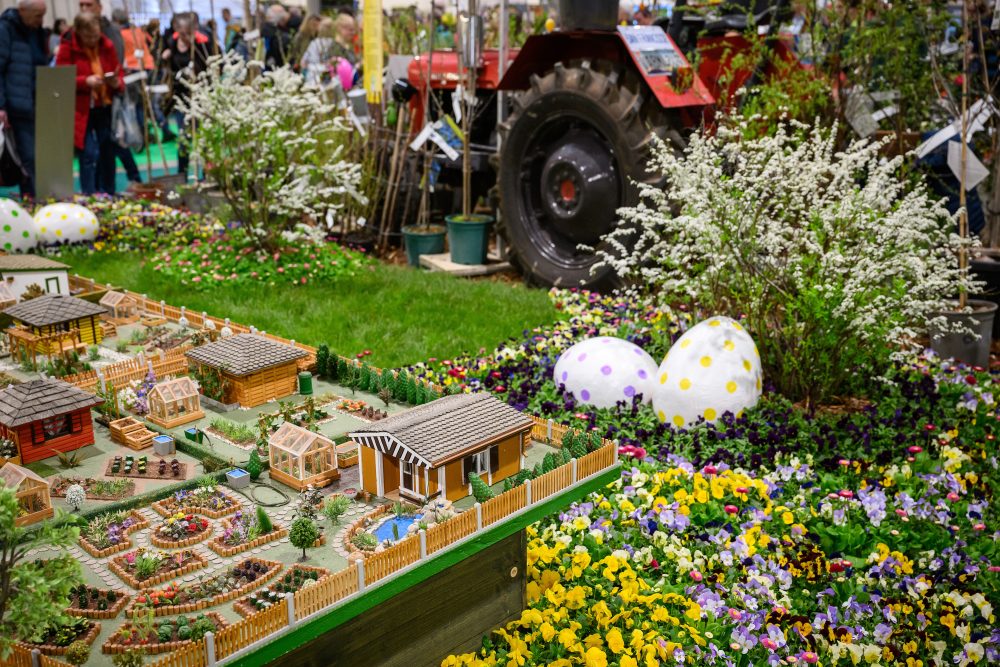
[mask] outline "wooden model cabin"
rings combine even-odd
[[[325,486],[340,477],[334,443],[324,436],[291,423],[285,422],[269,439],[269,478],[300,491],[310,484],[316,487]]]
[[[69,452],[94,443],[94,437],[91,408],[103,402],[98,397],[60,380],[48,378],[9,386],[0,392],[0,437],[12,440],[18,448],[22,463],[26,464],[54,456],[59,452]]]
[[[115,325],[130,324],[138,321],[140,316],[138,306],[135,300],[126,294],[112,290],[105,293],[105,295],[100,299],[99,304],[107,309],[105,319]]]
[[[30,254],[11,254],[9,255],[0,255],[0,276],[4,282],[8,284],[15,296],[16,300],[20,299],[30,285],[38,285],[47,294],[70,294],[67,265],[38,255]]]
[[[399,496],[420,502],[441,495],[452,501],[470,495],[469,472],[477,474],[490,485],[520,472],[526,442],[530,437],[532,421],[526,416],[487,393],[448,396],[374,423],[349,435],[359,444],[359,472],[363,489],[378,496],[393,498]]]
[[[12,358],[19,359],[22,353],[32,359],[38,354],[44,354],[50,357],[72,351],[85,352],[88,346],[99,344],[104,336],[99,317],[105,312],[104,307],[75,297],[59,294],[41,296],[15,305],[3,311],[12,318],[15,326],[7,330]]]
[[[150,391],[148,397],[149,413],[147,417],[148,421],[167,429],[172,428],[198,420],[205,416],[200,404],[200,394],[196,383],[190,377],[182,377],[157,383]]]
[[[306,351],[287,344],[277,342],[256,334],[237,334],[196,348],[187,352],[186,356],[197,366],[200,373],[213,372],[218,373],[225,386],[223,403],[237,403],[243,407],[254,407],[295,393],[297,386],[297,360],[308,355]]]
[[[0,486],[14,489],[19,507],[18,515],[15,520],[15,526],[23,526],[54,516],[54,511],[51,504],[50,486],[43,478],[27,468],[8,462],[0,470]]]

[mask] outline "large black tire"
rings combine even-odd
[[[531,88],[514,99],[512,116],[500,126],[502,139],[498,175],[501,214],[499,228],[507,241],[509,258],[529,284],[597,289],[609,289],[618,285],[617,277],[609,267],[593,268],[598,261],[596,254],[578,249],[579,245],[602,248],[602,238],[618,224],[617,208],[635,205],[639,200],[637,182],[650,182],[658,177],[645,169],[654,135],[680,137],[667,127],[667,117],[654,99],[647,100],[638,79],[629,86],[613,71],[603,72],[585,62],[568,68],[560,64],[544,76],[532,76]]]

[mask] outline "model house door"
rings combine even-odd
[[[414,472],[414,466],[411,462],[401,461],[401,487],[415,493],[417,491],[415,487],[416,481]]]
[[[59,281],[58,277],[53,277],[49,278],[46,278],[45,283],[46,292],[49,294],[56,294],[60,293],[59,285]]]

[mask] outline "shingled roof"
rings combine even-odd
[[[431,467],[436,467],[456,458],[478,450],[478,445],[493,441],[531,427],[532,419],[486,392],[448,396],[379,421],[351,433],[350,437],[360,442],[373,442],[380,436],[388,438],[415,455],[400,458]]]
[[[15,319],[30,325],[39,327],[71,321],[86,317],[99,315],[106,312],[105,307],[72,296],[60,294],[49,294],[25,301],[15,305],[3,311]]]
[[[0,423],[10,427],[15,427],[45,418],[68,413],[83,408],[87,408],[100,404],[102,399],[58,379],[49,378],[11,385],[0,392]]]
[[[186,356],[201,364],[222,370],[233,376],[239,377],[248,375],[296,360],[307,355],[306,351],[287,344],[277,342],[256,334],[237,334],[196,348],[187,352]]]
[[[60,269],[69,269],[68,265],[38,255],[30,254],[14,254],[10,255],[0,255],[0,272],[5,271],[57,270]]]

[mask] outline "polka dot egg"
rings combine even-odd
[[[554,378],[556,384],[563,384],[578,402],[601,408],[613,407],[617,401],[631,402],[636,395],[642,394],[645,403],[650,401],[656,369],[655,360],[641,348],[628,341],[612,337],[595,337],[577,343],[564,352],[555,363]]]
[[[25,211],[18,203],[12,200],[0,198],[0,246],[6,252],[25,252],[36,245],[34,224],[30,214]]]
[[[39,242],[46,244],[54,244],[71,243],[95,240],[98,230],[98,221],[96,216],[90,211],[84,207],[73,203],[57,203],[45,206],[37,211],[34,218],[35,228]]]
[[[758,351],[753,340],[740,323],[730,318],[718,316],[701,322],[683,334],[671,348],[657,371],[652,400],[654,410],[660,420],[679,428],[690,425],[701,419],[713,423],[727,411],[739,415],[744,410],[755,405],[761,394],[762,376]]]

